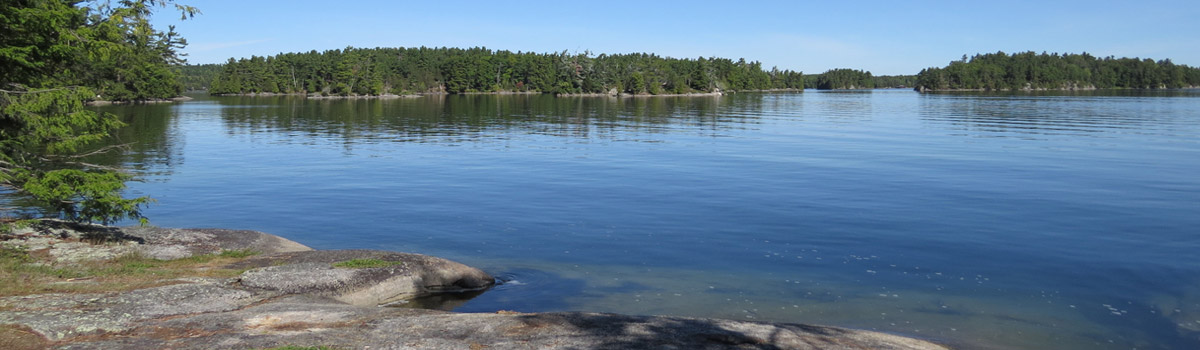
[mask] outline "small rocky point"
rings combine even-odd
[[[577,312],[555,313],[458,313],[414,308],[380,307],[419,297],[442,293],[478,292],[493,285],[495,280],[483,271],[451,261],[423,255],[371,250],[315,250],[286,239],[261,232],[218,229],[174,229],[147,227],[88,227],[47,220],[35,228],[15,231],[4,244],[46,253],[58,264],[82,264],[133,253],[165,260],[232,250],[251,250],[261,253],[229,267],[246,270],[236,278],[191,278],[171,281],[169,285],[111,293],[83,294],[43,294],[0,298],[0,324],[27,337],[37,337],[46,348],[77,349],[260,349],[287,346],[322,346],[333,349],[869,349],[943,350],[948,348],[925,341],[875,332],[820,326],[661,316],[636,316]],[[380,266],[350,269],[334,267],[335,263],[358,259],[390,262]]]

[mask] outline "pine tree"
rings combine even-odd
[[[174,5],[186,18],[198,12],[193,8],[175,4],[169,0],[125,0],[93,9],[77,6],[77,1],[55,0],[13,0],[0,3],[0,185],[8,195],[32,199],[43,214],[83,222],[111,223],[126,218],[144,220],[140,208],[152,200],[146,197],[124,198],[121,191],[131,176],[117,169],[87,163],[81,160],[89,155],[113,150],[120,147],[94,148],[93,144],[104,139],[122,125],[117,116],[86,109],[84,103],[95,98],[100,90],[138,99],[179,92],[168,63],[178,63],[173,50],[183,44],[174,33],[153,31],[148,21],[152,8]],[[125,78],[100,82],[108,74],[119,74]],[[8,229],[5,221],[0,228]]]

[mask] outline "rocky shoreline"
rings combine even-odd
[[[391,94],[379,95],[324,95],[313,93],[254,93],[232,94],[218,94],[214,96],[271,97],[276,96],[294,96],[320,100],[355,99],[381,99],[414,98],[429,96],[444,96],[452,94],[442,92],[431,92],[427,93],[420,93],[400,95]],[[619,93],[614,90],[606,93],[567,93],[555,94],[556,97],[609,97],[632,98],[677,97],[712,97],[726,95],[722,91],[706,92],[698,92],[675,94],[651,94],[645,93],[639,94]],[[540,92],[501,91],[497,92],[465,92],[460,95],[535,95],[548,94]],[[775,90],[757,90],[745,92],[790,92],[803,90],[785,89]]]
[[[5,254],[24,252],[41,259],[25,263],[65,269],[133,255],[146,259],[207,261],[202,257],[231,256],[225,264],[205,269],[233,269],[232,277],[165,277],[154,286],[105,292],[77,293],[39,293],[41,285],[22,286],[25,293],[0,298],[0,343],[11,349],[122,349],[139,348],[208,349],[261,349],[287,346],[374,349],[802,349],[948,349],[926,341],[875,332],[832,327],[661,316],[636,316],[575,312],[530,314],[504,311],[471,314],[386,306],[419,297],[444,293],[480,292],[496,281],[485,272],[452,261],[423,255],[372,250],[315,250],[284,238],[260,232],[217,229],[118,228],[76,225],[54,221],[45,221],[4,236]],[[98,283],[85,277],[50,283]]]
[[[1093,85],[1080,85],[1072,83],[1056,88],[1052,88],[1025,86],[1018,89],[993,89],[989,88],[967,89],[962,88],[946,89],[935,89],[922,86],[915,87],[911,90],[922,93],[933,92],[1037,92],[1060,91],[1064,92],[1083,91],[1112,90],[1130,90],[1134,91],[1143,90],[1179,90],[1200,88],[1196,86],[1185,86],[1177,88],[1168,88],[1164,86],[1155,88],[1098,88]]]
[[[131,104],[150,104],[171,103],[188,101],[194,99],[186,96],[177,96],[177,97],[162,99],[155,99],[131,101],[117,101],[99,100],[87,101],[85,104],[89,106],[101,106]]]

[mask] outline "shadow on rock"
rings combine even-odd
[[[827,327],[792,324],[773,324],[727,320],[653,316],[632,316],[612,314],[580,313],[549,313],[517,316],[525,333],[534,337],[544,337],[552,333],[558,336],[568,335],[572,343],[562,348],[614,349],[945,349],[940,346],[923,341],[873,332]]]

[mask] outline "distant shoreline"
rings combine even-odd
[[[324,95],[312,93],[269,93],[210,94],[214,96],[231,97],[231,96],[254,97],[297,96],[313,99],[329,100],[338,99],[380,99],[415,98],[429,96],[462,95],[550,95],[558,97],[606,97],[629,98],[678,97],[710,97],[721,96],[731,93],[794,92],[803,92],[805,89],[764,89],[760,90],[733,91],[729,92],[720,91],[706,92],[696,92],[676,94],[653,94],[643,93],[639,94],[619,93],[565,93],[559,94],[531,91],[467,92],[453,94],[442,92],[433,92],[398,95],[394,94],[374,95]]]
[[[91,106],[121,105],[132,104],[147,104],[170,103],[181,102],[194,99],[192,97],[184,96],[178,96],[173,98],[127,101],[119,101],[97,100],[89,101],[85,102],[86,105]]]
[[[1164,87],[1158,88],[1131,88],[1125,87],[1099,88],[1090,86],[1077,86],[1058,88],[1038,88],[1026,87],[1018,89],[990,89],[986,88],[972,89],[933,89],[920,86],[913,88],[912,90],[923,93],[932,92],[1033,92],[1056,91],[1103,91],[1107,90],[1114,91],[1170,91],[1200,88],[1200,86],[1185,86],[1174,88],[1168,88]]]

